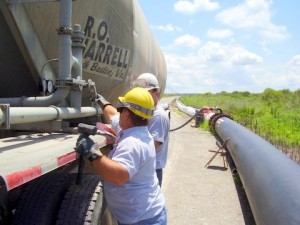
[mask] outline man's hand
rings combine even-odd
[[[91,161],[95,160],[103,156],[103,155],[99,149],[99,145],[96,143],[90,138],[83,134],[81,134],[77,140],[75,151],[80,154],[81,154],[87,158]]]
[[[103,110],[106,105],[111,105],[111,103],[105,99],[102,95],[98,94],[97,93],[97,98],[95,100],[100,106]]]

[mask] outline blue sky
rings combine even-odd
[[[294,0],[224,0],[220,1],[210,0],[138,0],[146,18],[151,27],[155,37],[165,56],[168,73],[165,93],[217,93],[223,91],[249,91],[253,93],[263,92],[267,87],[277,90],[288,89],[292,91],[300,89],[300,5],[300,1]]]

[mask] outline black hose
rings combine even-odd
[[[221,109],[217,107],[207,107],[203,108],[199,110],[188,120],[183,124],[180,126],[176,128],[172,129],[170,129],[170,132],[180,129],[186,125],[193,119],[205,110],[207,109],[212,110],[219,111],[219,113],[222,113],[222,109]]]
[[[207,108],[203,108],[203,109],[201,109],[197,112],[188,120],[183,124],[180,126],[176,128],[172,129],[170,129],[170,132],[180,129],[186,125],[199,114],[203,112],[204,109],[205,109]]]

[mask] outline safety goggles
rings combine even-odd
[[[154,110],[152,109],[145,108],[141,106],[137,105],[133,103],[127,102],[120,102],[117,107],[117,111],[121,113],[122,112],[124,107],[126,108],[133,109],[134,109],[143,113],[143,114],[152,116],[154,114]]]

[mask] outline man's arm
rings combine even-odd
[[[111,105],[107,105],[101,110],[103,110],[103,114],[106,120],[110,123],[112,119],[113,116],[120,113],[117,112],[117,109]]]
[[[109,182],[120,186],[127,182],[130,179],[128,171],[127,171],[124,166],[117,162],[112,160],[105,156],[102,156],[96,160],[92,161],[93,166],[96,172],[105,180]]]
[[[98,94],[97,97],[96,101],[97,101],[103,112],[105,119],[110,123],[112,119],[113,116],[117,114],[118,114],[118,113],[115,107],[111,105],[111,103],[105,99],[102,95]]]
[[[87,134],[82,133],[77,140],[75,150],[77,153],[82,155],[88,159],[92,164],[97,173],[104,179],[114,184],[118,185],[122,185],[129,180],[130,176],[126,168],[121,164],[103,155],[99,148],[99,144],[94,142]]]

